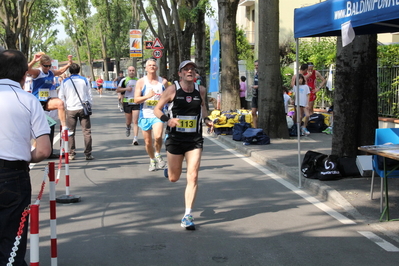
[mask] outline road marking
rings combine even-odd
[[[399,248],[398,248],[375,234],[369,231],[358,231],[358,233],[359,233],[367,238],[385,250],[389,252],[399,252]]]
[[[245,161],[251,165],[255,167],[260,171],[269,176],[290,190],[294,192],[318,208],[337,220],[343,224],[356,224],[356,222],[348,218],[331,208],[314,197],[309,195],[304,191],[296,187],[287,181],[283,178],[273,173],[261,165],[253,161],[247,157],[239,153],[225,145],[217,141],[211,137],[206,137],[210,140],[224,149],[233,154],[237,157]]]
[[[303,198],[321,210],[325,212],[343,224],[347,225],[356,224],[356,222],[348,218],[316,199],[315,197],[311,196],[302,190],[296,187],[281,177],[273,173],[269,170],[245,156],[239,153],[227,146],[215,140],[213,137],[205,137],[221,147],[234,155],[239,158],[245,161],[273,179]],[[368,231],[356,231],[361,234],[385,250],[389,252],[399,252],[399,248],[379,237],[373,233]]]

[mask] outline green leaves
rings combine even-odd
[[[399,64],[399,44],[392,44],[390,45],[379,45],[377,46],[378,66],[383,67],[387,67],[398,66]]]

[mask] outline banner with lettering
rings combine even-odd
[[[210,77],[209,92],[218,92],[219,90],[219,77],[220,55],[220,42],[218,25],[214,19],[210,19],[210,50],[211,48],[210,57]]]

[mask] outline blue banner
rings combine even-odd
[[[220,46],[219,31],[218,26],[215,20],[214,19],[210,19],[210,47],[211,51],[210,66],[210,79],[209,92],[218,92],[219,90],[219,77],[220,55]]]
[[[398,32],[399,18],[399,1],[395,0],[391,1],[387,0],[329,0],[317,4],[300,8],[294,10],[294,38],[329,36],[341,36],[341,30],[344,23],[350,22],[356,35],[382,33]]]

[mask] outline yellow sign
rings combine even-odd
[[[129,31],[130,41],[130,45],[129,43],[130,51],[130,57],[141,57],[143,56],[142,41],[142,33],[140,29],[132,29]]]

